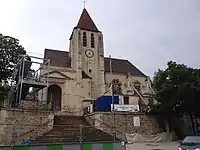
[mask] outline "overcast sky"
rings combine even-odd
[[[167,61],[172,60],[194,67],[200,67],[200,0],[87,0],[86,8],[99,29],[103,32],[104,38],[105,56],[112,55],[112,57],[129,59],[132,63],[146,74],[150,76],[159,68],[165,68]],[[83,8],[82,0],[0,0],[0,33],[14,37],[19,39],[21,44],[30,52],[43,55],[45,48],[49,48],[68,51],[69,45],[69,38],[73,28],[77,23]]]

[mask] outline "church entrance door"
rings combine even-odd
[[[60,111],[61,109],[61,104],[62,92],[62,88],[61,90],[60,86],[56,85],[51,85],[50,87],[49,85],[48,92],[48,96],[47,100],[49,104],[50,102],[52,105],[52,110],[55,111]]]

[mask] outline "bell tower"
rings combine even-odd
[[[96,98],[102,95],[105,91],[104,67],[104,53],[103,38],[103,34],[99,31],[97,27],[91,18],[89,14],[85,8],[84,8],[80,18],[77,25],[74,29],[70,38],[70,49],[71,65],[73,69],[77,71],[77,81],[81,83],[82,77],[82,71],[84,71],[88,76],[92,78],[92,90],[91,92],[92,98]]]

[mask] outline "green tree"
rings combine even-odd
[[[9,87],[3,86],[2,82],[4,81],[8,81],[13,73],[14,67],[17,63],[22,55],[26,54],[26,52],[23,47],[19,44],[19,40],[9,36],[5,36],[2,34],[0,34],[0,102],[2,103],[4,100],[5,96],[7,96]]]
[[[1,34],[0,35],[0,82],[2,82],[2,80],[6,80],[10,78],[12,74],[14,67],[19,60],[22,55],[26,54],[26,52],[23,47],[19,44],[19,40],[9,36],[5,36]]]
[[[195,127],[194,116],[199,116],[200,112],[197,106],[200,102],[199,98],[200,94],[200,73],[199,69],[194,69],[182,64],[178,64],[175,62],[170,61],[169,63],[168,61],[167,68],[164,70],[158,70],[155,74],[153,81],[154,88],[156,92],[156,99],[158,100],[159,104],[158,108],[161,113],[165,118],[171,127],[172,127],[172,122],[173,124],[175,118],[181,116],[185,114],[189,115],[194,133],[196,133]]]

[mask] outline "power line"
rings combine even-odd
[[[30,52],[28,52],[26,53],[36,55],[43,56],[43,54],[36,53]]]

